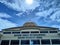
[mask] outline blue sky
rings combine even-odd
[[[30,20],[33,22],[37,23],[37,25],[42,26],[53,27],[60,28],[60,0],[33,0],[33,3],[32,4],[28,4],[27,5],[26,0],[0,0],[0,31],[2,29],[14,27],[22,26],[24,23],[29,21]]]

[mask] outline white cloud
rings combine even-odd
[[[23,13],[18,13],[15,15],[20,16],[24,13],[22,12]]]
[[[59,12],[60,9],[58,8],[54,8],[56,9],[51,8],[51,9],[41,12],[36,13],[36,16],[42,17],[41,16],[49,18],[46,16],[50,16],[49,19],[50,17],[51,21],[55,21],[60,22],[60,10]],[[54,10],[54,12],[51,16],[51,14]]]
[[[20,11],[20,3],[19,2],[21,1],[17,0],[13,0],[15,1],[12,3],[11,3],[6,0],[0,0],[0,2],[6,4],[6,6],[10,7],[8,8],[14,8],[12,9]]]
[[[0,17],[10,18],[11,16],[5,13],[0,13]]]
[[[34,0],[34,4],[30,5],[27,5],[25,2],[25,0],[13,0],[15,1],[11,3],[6,0],[0,0],[0,2],[6,4],[6,6],[9,6],[7,7],[12,8],[18,11],[22,11],[20,10],[24,11],[30,9],[35,9],[35,7],[39,6],[39,3],[35,1]]]
[[[51,27],[59,28],[60,30],[60,26],[58,25],[52,25]]]
[[[50,18],[54,21],[54,20],[58,22],[60,22],[60,11],[57,11],[57,12],[53,14]]]
[[[7,20],[4,20],[0,18],[0,30],[3,29],[13,27],[17,26],[17,24],[15,24]]]
[[[48,10],[36,13],[36,16],[41,16],[46,17],[52,13],[53,11],[60,10],[58,9],[51,8]]]
[[[53,10],[52,8],[50,9],[45,11],[39,12],[35,15],[39,16],[44,16],[45,17],[49,15]]]

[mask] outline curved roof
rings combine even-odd
[[[59,28],[48,27],[42,26],[38,26],[36,23],[32,22],[27,22],[23,24],[24,25],[19,27],[15,27],[4,29],[2,30],[17,30],[28,29],[37,29],[41,30],[44,29],[42,30],[47,29],[51,29],[55,30]]]
[[[23,26],[29,27],[36,26],[37,26],[37,24],[33,22],[26,22]]]

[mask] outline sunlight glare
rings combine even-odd
[[[30,5],[33,3],[33,0],[26,0],[26,3]]]

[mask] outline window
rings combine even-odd
[[[52,39],[51,42],[52,40],[52,44],[60,44],[60,39]]]
[[[50,44],[50,40],[46,39],[48,40],[44,39],[46,40],[41,40],[41,43],[44,44]]]
[[[39,31],[31,31],[31,33],[39,33]]]
[[[57,33],[57,31],[50,31],[50,33]]]
[[[40,40],[32,40],[30,41],[34,44],[40,44]]]
[[[20,32],[23,33],[30,33],[28,31],[26,32]]]
[[[20,32],[12,32],[12,34],[20,34]]]
[[[40,33],[48,33],[48,31],[40,31]]]
[[[19,40],[11,40],[11,45],[19,45]]]
[[[3,32],[3,34],[11,34],[11,32]]]
[[[9,40],[2,40],[1,45],[9,45]]]
[[[21,44],[29,44],[29,40],[21,40]]]

